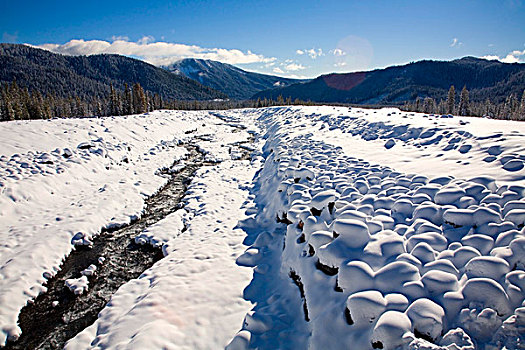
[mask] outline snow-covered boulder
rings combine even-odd
[[[443,214],[443,218],[445,222],[455,226],[474,226],[474,210],[468,209],[447,209]]]
[[[383,296],[382,293],[376,290],[365,290],[367,291],[358,292],[350,295],[346,302],[346,306],[349,316],[348,321],[358,327],[367,327],[376,322],[381,314],[386,311],[387,302]]]
[[[494,239],[489,236],[481,234],[474,234],[465,236],[461,239],[461,243],[465,246],[469,246],[474,248],[478,250],[481,254],[485,255],[489,254],[494,245]]]
[[[308,244],[313,248],[316,253],[320,247],[331,242],[333,239],[332,233],[328,231],[322,230],[318,230],[320,231],[316,231],[311,234],[309,239],[308,240]]]
[[[419,242],[421,243],[417,243],[410,253],[412,255],[415,257],[424,264],[428,263],[429,262],[434,261],[438,253],[427,243],[425,242]]]
[[[459,321],[463,328],[474,338],[481,342],[485,342],[493,337],[495,332],[502,325],[502,321],[497,312],[491,308],[485,308],[481,310],[465,308],[466,309],[461,310],[459,317]]]
[[[80,278],[72,279],[66,279],[65,282],[65,286],[72,292],[76,295],[80,295],[87,291],[89,283],[88,279],[86,275],[82,275]]]
[[[329,229],[334,233],[334,237],[340,241],[343,241],[349,248],[356,249],[361,249],[369,242],[370,238],[368,227],[366,224],[359,220],[351,219],[337,219],[333,221]]]
[[[443,218],[443,214],[441,209],[438,205],[431,203],[423,203],[418,206],[414,211],[413,216],[414,220],[419,218],[427,220],[436,225],[441,225]]]
[[[418,244],[423,242],[427,244],[435,251],[440,252],[446,249],[448,245],[446,238],[443,235],[436,232],[427,232],[423,233],[417,234],[410,237],[407,242],[407,250],[411,251]]]
[[[387,303],[387,310],[390,310],[404,312],[408,306],[409,302],[406,296],[402,294],[398,293],[390,293],[385,295],[385,299]]]
[[[448,331],[443,337],[439,344],[441,346],[448,350],[476,350],[475,346],[468,334],[464,330],[460,328],[456,328]]]
[[[384,266],[375,273],[375,288],[385,293],[396,292],[402,292],[403,286],[406,282],[419,280],[420,276],[418,268],[404,261],[394,261]]]
[[[421,277],[421,281],[423,284],[428,294],[432,296],[435,295],[441,295],[447,292],[452,291],[456,291],[458,288],[458,279],[456,275],[436,269],[430,270]]]
[[[500,284],[493,280],[488,278],[472,278],[467,281],[461,292],[467,305],[473,302],[492,309],[496,311],[500,316],[508,316],[512,311],[507,294],[506,293]]]
[[[381,315],[373,330],[371,340],[371,344],[374,349],[378,349],[391,350],[403,345],[409,340],[405,337],[407,333],[411,331],[412,325],[408,316],[404,313],[397,311],[387,311]]]
[[[482,256],[478,257],[475,257],[469,261],[465,267],[465,272],[468,278],[485,277],[490,278],[496,281],[500,280],[510,271],[510,267],[508,263],[504,260],[500,258],[491,256]]]
[[[411,321],[413,330],[415,334],[419,334],[428,339],[435,342],[441,334],[444,328],[443,324],[444,322],[444,311],[442,307],[429,299],[422,298],[416,300],[410,305],[406,311],[406,314]]]
[[[310,203],[311,207],[312,207],[320,211],[324,208],[328,206],[329,203],[334,202],[334,204],[339,195],[335,190],[326,190],[316,194],[312,199]]]
[[[449,187],[444,187],[439,190],[435,195],[434,199],[435,203],[442,205],[450,204],[454,203],[461,198],[466,195],[465,190],[459,187],[451,186]]]
[[[338,275],[338,284],[340,288],[342,288],[345,293],[349,293],[351,294],[356,292],[374,289],[374,276],[375,274],[371,267],[366,263],[362,261],[351,261],[341,266]]]

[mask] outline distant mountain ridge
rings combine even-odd
[[[165,70],[139,60],[119,55],[65,56],[25,45],[15,44],[0,44],[0,83],[10,83],[14,80],[21,86],[44,93],[53,93],[60,97],[66,97],[72,95],[82,98],[103,97],[109,95],[111,83],[117,90],[122,90],[125,83],[131,85],[138,82],[148,92],[159,95],[166,99],[189,100],[207,100],[228,98],[225,94],[203,85],[191,79],[171,73]]]
[[[510,64],[471,57],[466,57],[461,59],[450,61],[432,61],[426,60],[399,66],[395,66],[371,71],[339,74],[334,73],[321,76],[308,82],[267,90],[256,94],[251,98],[271,98],[275,99],[279,96],[296,98],[318,102],[364,104],[400,104],[405,101],[413,101],[419,98],[431,97],[437,100],[446,98],[450,85],[455,85],[457,92],[465,85],[469,91],[471,100],[481,102],[488,98],[495,102],[501,103],[511,94],[520,98],[525,88],[525,64]]]
[[[190,78],[195,80],[202,84],[224,93],[233,99],[237,99],[242,100],[251,98],[255,94],[261,91],[281,86],[285,86],[304,81],[304,80],[285,78],[245,71],[232,65],[210,60],[187,58],[164,67],[167,70],[176,74]]]

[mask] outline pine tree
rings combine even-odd
[[[35,91],[31,94],[31,98],[30,117],[32,119],[44,119],[46,118],[44,114],[43,107],[43,99],[42,95],[39,91]]]
[[[430,114],[431,114],[436,112],[436,104],[434,99],[429,97],[427,97],[424,99],[423,108],[424,112]]]
[[[421,102],[421,98],[419,97],[417,97],[415,103],[414,109],[416,112],[420,112],[421,111],[421,107],[422,103]]]
[[[109,108],[109,113],[112,115],[116,116],[121,115],[121,109],[119,97],[112,84],[110,84]]]
[[[437,107],[437,113],[442,114],[446,114],[447,112],[447,105],[445,100],[441,99],[440,100]]]
[[[447,114],[454,114],[455,108],[455,89],[453,85],[452,84],[449,90],[448,95],[446,102],[447,106]]]
[[[484,103],[482,114],[486,116],[492,116],[493,114],[493,107],[491,102],[489,98],[487,98]]]
[[[135,83],[133,86],[133,113],[145,113],[147,110],[147,103],[144,91],[142,87],[141,87],[139,83]]]
[[[163,102],[161,97],[160,95],[156,93],[154,96],[154,109],[157,110],[164,108]]]
[[[1,86],[0,97],[0,120],[6,121],[15,119],[14,118],[14,112],[12,109],[12,104],[9,93],[8,86],[7,84]]]
[[[467,89],[465,85],[461,92],[460,97],[459,110],[459,114],[463,116],[466,116],[470,115],[470,111],[469,94]]]
[[[518,115],[519,109],[520,104],[518,100],[514,94],[511,94],[509,98],[510,100],[509,104],[510,106],[510,118],[513,119],[517,119]]]
[[[23,88],[20,93],[20,97],[21,99],[19,105],[20,112],[19,119],[27,120],[31,119],[30,111],[31,105],[31,99],[29,91],[27,88]]]
[[[525,88],[524,90],[521,98],[520,105],[518,115],[518,120],[525,120]]]
[[[123,113],[129,115],[133,114],[134,113],[133,104],[133,97],[131,89],[128,87],[127,83],[125,83],[124,92],[124,100]]]

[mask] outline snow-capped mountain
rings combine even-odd
[[[184,59],[164,68],[171,72],[193,79],[204,85],[220,91],[226,94],[233,99],[248,99],[260,91],[286,86],[303,81],[303,80],[285,78],[275,76],[256,73],[246,71],[232,65],[210,60],[189,58]]]

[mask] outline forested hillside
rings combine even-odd
[[[202,84],[223,92],[233,99],[237,99],[242,100],[249,99],[255,94],[261,91],[273,88],[286,86],[303,81],[301,80],[256,73],[246,71],[232,65],[210,60],[188,58],[177,62],[164,68],[172,72],[195,80]]]
[[[460,89],[465,85],[470,92],[470,100],[474,102],[481,102],[489,99],[493,103],[502,103],[512,95],[519,99],[525,87],[525,64],[509,64],[470,57],[466,57],[461,59],[448,62],[438,61],[423,61],[366,72],[323,75],[309,82],[265,91],[257,94],[253,98],[276,98],[280,95],[288,97],[319,102],[340,103],[390,105],[414,101],[418,98],[423,99],[427,97],[433,98],[438,104],[440,100],[445,100],[451,84]]]
[[[132,85],[138,82],[145,91],[154,94],[158,94],[165,99],[192,100],[207,100],[221,98],[228,98],[225,94],[202,85],[186,77],[177,75],[142,61],[118,55],[64,56],[28,46],[15,44],[0,44],[0,84],[16,82],[21,87],[26,87],[30,91],[38,91],[44,95],[53,95],[62,98],[77,97],[83,100],[106,97],[110,92],[110,84],[121,91],[125,84]]]

